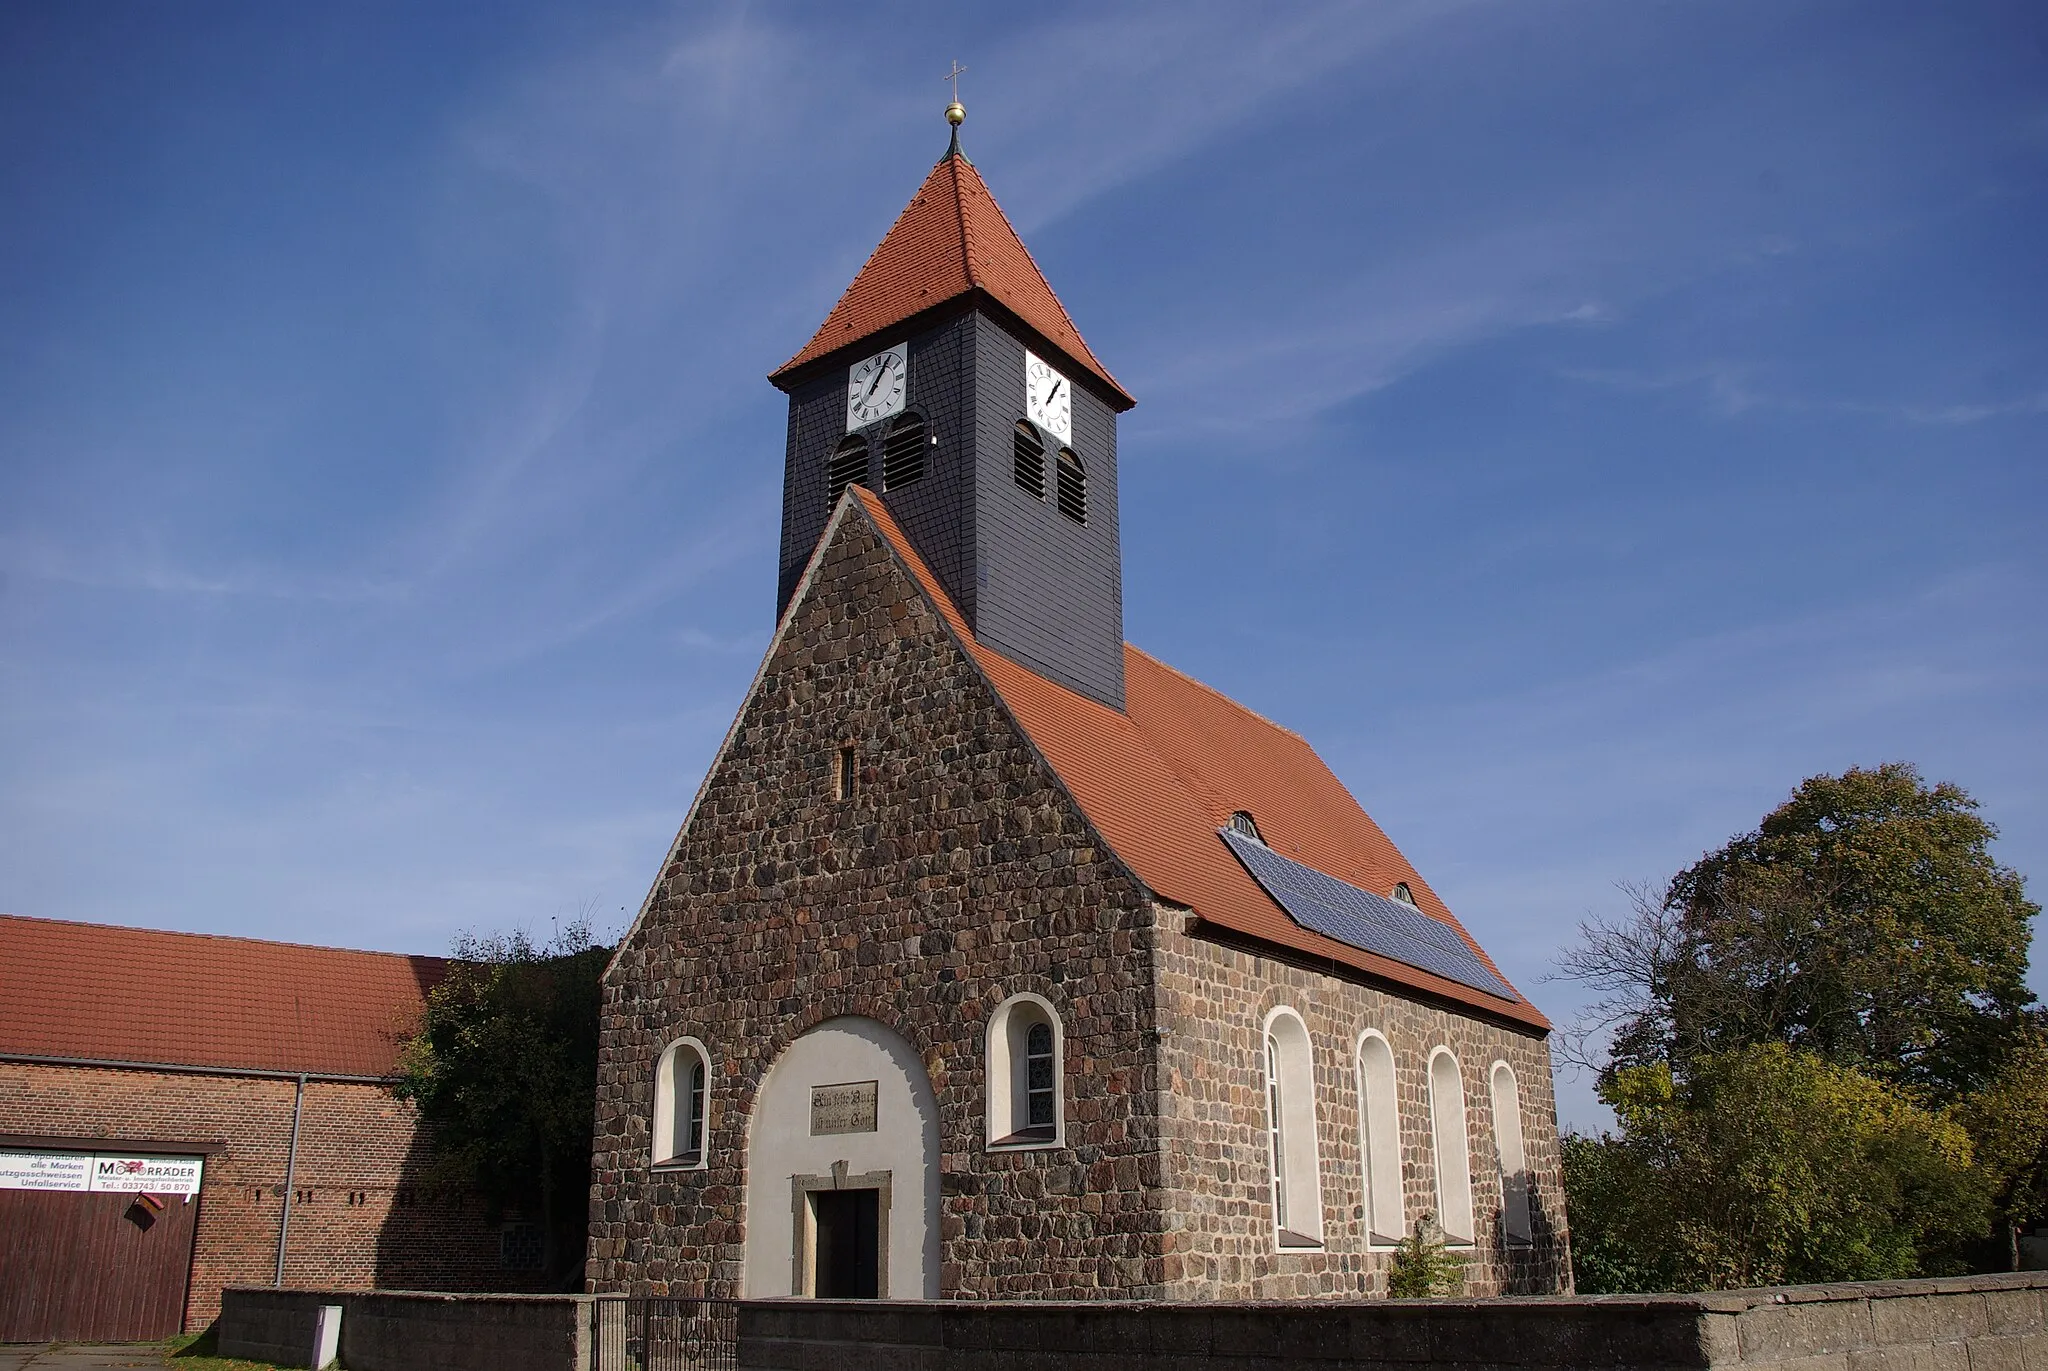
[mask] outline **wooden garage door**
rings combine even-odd
[[[134,1194],[0,1190],[0,1343],[54,1340],[141,1340],[167,1337],[181,1331],[199,1199],[166,1198],[160,1211],[153,1211]]]

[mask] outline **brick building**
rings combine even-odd
[[[1303,740],[1123,642],[1116,469],[1116,417],[1134,403],[1083,341],[958,144],[947,151],[809,344],[770,378],[790,396],[778,626],[763,664],[605,981],[588,1278],[593,1290],[695,1294],[1195,1299],[1337,1296],[1383,1291],[1392,1245],[1430,1212],[1465,1256],[1471,1293],[1558,1291],[1570,1285],[1546,1019],[1513,987]]]
[[[522,1230],[490,1225],[476,1200],[424,1184],[422,1141],[412,1109],[388,1091],[401,1034],[418,1020],[425,994],[444,972],[439,959],[0,916],[0,1342],[54,1338],[148,1338],[206,1325],[217,1314],[220,1289],[231,1284],[468,1289],[519,1288],[538,1245]]]

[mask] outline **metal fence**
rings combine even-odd
[[[655,1297],[600,1297],[592,1303],[591,1347],[594,1371],[737,1371],[737,1305],[733,1301]]]

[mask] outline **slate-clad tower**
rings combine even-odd
[[[1116,417],[1135,403],[1092,353],[955,139],[810,342],[769,378],[790,396],[777,613],[784,611],[848,475],[879,494],[949,592],[979,639],[1037,672],[1114,708],[1123,705],[1123,637],[1116,464]],[[895,383],[889,365],[862,373],[861,364],[901,348],[907,374],[895,403],[878,403]],[[888,459],[893,435],[923,432],[922,466]],[[1038,490],[1031,489],[1030,442],[1019,422],[1031,425],[1043,449]],[[1081,506],[1075,509],[1073,472],[1061,470],[1064,447],[1078,464]],[[1051,403],[1027,392],[1035,375]],[[1028,449],[1020,481],[1018,442]]]
[[[1304,740],[1122,641],[1115,422],[1132,401],[1084,342],[955,141],[809,343],[771,377],[790,397],[777,624],[759,671],[603,981],[588,1277],[591,1289],[665,1295],[1200,1300],[1384,1293],[1394,1245],[1429,1213],[1466,1257],[1467,1292],[1553,1292],[1571,1285],[1545,1017],[1518,992]]]

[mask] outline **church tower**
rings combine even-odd
[[[959,144],[956,120],[953,142],[810,341],[770,377],[790,400],[777,611],[783,613],[843,491],[855,483],[877,493],[957,605],[976,639],[1026,668],[1115,709],[1124,706],[1124,663],[1117,483],[1117,416],[1135,403],[1092,353]]]

